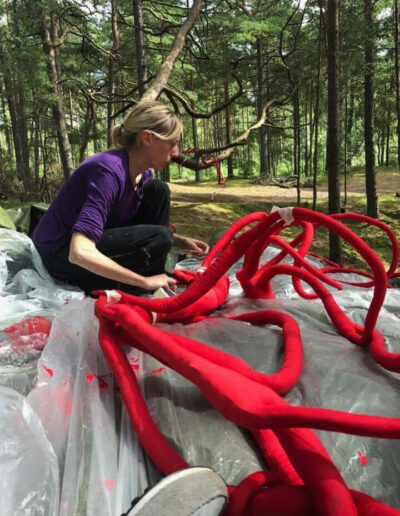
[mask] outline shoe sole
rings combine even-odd
[[[218,498],[222,498],[221,511],[228,498],[228,494],[226,485],[222,478],[209,468],[194,467],[178,471],[166,477],[156,484],[150,491],[143,495],[138,502],[132,509],[128,516],[191,516],[208,503]]]

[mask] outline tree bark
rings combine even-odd
[[[327,142],[327,170],[328,174],[329,212],[331,214],[340,212],[340,169],[339,126],[339,72],[338,31],[338,0],[328,0],[327,7],[327,54],[328,76],[328,119]],[[335,233],[329,232],[330,250],[330,259],[337,263],[341,262],[342,256],[341,243],[339,238]]]
[[[68,136],[65,114],[62,97],[62,91],[59,85],[59,78],[57,69],[56,46],[59,44],[57,30],[57,20],[55,12],[51,12],[50,17],[50,29],[49,29],[44,8],[40,10],[40,33],[43,45],[43,49],[47,57],[47,68],[50,85],[50,90],[52,95],[51,108],[56,128],[59,152],[63,168],[64,178],[68,179],[74,168],[72,152]]]
[[[396,113],[397,125],[396,129],[397,135],[397,160],[399,170],[400,168],[400,95],[399,62],[399,17],[398,0],[394,0],[394,43],[395,77],[396,99]]]
[[[229,104],[225,110],[225,117],[226,139],[226,144],[230,144],[232,140],[231,131],[231,108]],[[232,156],[228,156],[227,165],[228,169],[227,176],[228,179],[232,179],[234,174],[233,173],[233,167]],[[226,72],[225,77],[224,89],[225,97],[226,102],[229,98],[229,76]]]
[[[4,123],[4,127],[6,139],[7,153],[10,158],[12,158],[13,154],[12,147],[12,139],[11,139],[9,123],[6,107],[5,100],[3,94],[4,93],[0,88],[1,101],[2,107],[2,111]]]
[[[293,135],[294,137],[293,147],[294,159],[294,174],[297,179],[296,185],[297,199],[297,206],[299,206],[301,202],[301,198],[300,177],[301,174],[300,169],[301,144],[300,135],[300,118],[299,95],[298,88],[296,88],[293,99],[293,119],[294,131]]]
[[[32,185],[31,174],[29,164],[29,148],[27,124],[27,117],[25,103],[25,94],[23,82],[18,67],[17,69],[10,58],[9,62],[2,48],[0,50],[0,58],[3,64],[5,93],[10,113],[13,139],[17,168],[17,177],[23,182],[24,192],[24,200],[28,200],[32,195]],[[14,34],[15,40],[15,45],[14,52],[19,52],[20,48],[20,28],[17,14],[15,10],[16,7],[14,3],[11,10],[8,5],[6,11],[7,24]]]
[[[304,159],[304,176],[307,177],[308,175],[309,164],[308,163],[308,87],[305,92],[304,107],[304,132],[303,137]]]
[[[143,96],[147,88],[147,84],[148,76],[145,56],[144,45],[143,20],[142,0],[133,0],[133,7],[134,23],[135,27],[134,31],[135,39],[136,60],[139,94],[141,98]]]
[[[108,58],[108,93],[107,116],[107,143],[109,148],[111,145],[111,131],[114,125],[114,116],[115,110],[114,106],[116,86],[115,85],[115,56],[119,50],[120,44],[120,37],[118,23],[118,9],[117,0],[111,0],[111,19],[112,41],[113,42],[111,52]]]
[[[386,151],[385,166],[388,167],[389,167],[390,161],[390,133],[391,135],[390,128],[390,111],[388,108],[387,119],[388,119],[386,131]]]
[[[317,69],[316,86],[315,97],[314,120],[315,133],[314,140],[313,172],[313,200],[312,205],[314,211],[316,209],[317,195],[317,182],[318,168],[319,146],[319,119],[320,89],[321,63],[322,41],[322,28],[323,12],[321,6],[320,11],[319,25],[318,44],[318,62]]]
[[[262,36],[257,36],[256,40],[257,50],[257,77],[258,81],[257,98],[257,113],[259,118],[261,117],[265,99],[264,88],[264,82],[265,78],[264,73],[263,50],[263,41]],[[270,171],[267,140],[267,133],[265,125],[261,125],[258,131],[259,137],[259,150],[260,168],[259,175],[261,180],[267,180],[270,176]]]
[[[90,137],[90,131],[93,125],[95,111],[93,99],[87,98],[86,101],[86,112],[81,133],[81,142],[79,148],[79,160],[80,162],[84,160],[86,156],[86,152]]]
[[[31,195],[31,182],[29,164],[28,138],[26,122],[25,104],[22,99],[23,91],[21,91],[20,79],[9,69],[4,75],[5,93],[10,114],[14,148],[17,169],[16,174],[17,178],[22,181],[24,189],[24,197],[26,201]]]
[[[157,99],[163,89],[167,84],[174,65],[180,54],[185,43],[185,38],[193,26],[200,12],[204,0],[194,0],[192,7],[186,20],[178,32],[174,42],[168,55],[161,65],[156,77],[149,87],[142,96],[142,100],[148,101]]]
[[[375,156],[374,141],[374,97],[373,99],[374,89],[373,83],[374,75],[374,53],[373,30],[373,9],[372,0],[364,0],[365,40],[364,47],[365,67],[364,88],[365,86],[364,105],[364,121],[365,155],[365,173],[366,187],[367,209],[367,215],[378,219],[378,203],[376,185]]]

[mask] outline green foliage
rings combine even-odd
[[[79,160],[81,143],[89,134],[85,155],[107,148],[107,105],[112,101],[119,122],[128,108],[138,99],[134,20],[131,0],[117,0],[120,48],[112,54],[111,1],[78,2],[71,0],[34,1],[18,0],[11,2],[0,0],[0,158],[10,163],[4,171],[10,185],[19,184],[12,148],[6,149],[5,140],[13,141],[10,96],[18,103],[22,97],[25,104],[31,175],[37,168],[36,191],[48,199],[63,181],[52,104],[61,97],[75,163]],[[276,98],[284,102],[271,108],[268,114],[267,149],[273,175],[284,176],[294,174],[294,114],[293,87],[299,94],[300,175],[302,181],[311,177],[315,140],[309,136],[315,129],[315,110],[320,16],[320,2],[311,0],[303,6],[289,0],[248,1],[244,2],[250,12],[245,12],[234,2],[206,2],[170,77],[169,87],[184,97],[192,109],[199,113],[209,113],[238,91],[240,82],[244,92],[229,108],[229,114],[224,109],[207,119],[197,119],[197,139],[199,148],[219,148],[227,144],[226,117],[231,121],[231,139],[236,138],[258,120],[257,101],[260,96],[258,57],[262,60],[263,102]],[[364,61],[362,51],[366,35],[361,4],[342,0],[340,15],[340,61],[342,140],[341,145],[342,168],[350,169],[364,164],[363,89]],[[375,124],[378,161],[395,164],[397,152],[393,50],[393,22],[392,1],[380,0],[374,6],[375,24],[374,28],[376,81]],[[156,74],[170,49],[177,31],[187,17],[187,2],[170,0],[165,4],[144,2],[144,32],[147,67],[151,77]],[[55,94],[49,81],[48,62],[40,35],[40,21],[43,8],[48,28],[52,20],[59,37],[66,36],[57,49],[60,94]],[[233,154],[234,176],[241,178],[258,177],[260,173],[259,134],[254,130],[245,146],[238,147]],[[320,184],[326,183],[325,156],[327,121],[326,53],[322,43],[319,98],[320,108],[317,171]],[[194,146],[192,119],[177,99],[177,104],[185,126],[182,149]],[[173,165],[170,172],[173,180],[194,179],[194,172]],[[109,91],[109,59],[115,63],[114,94]],[[200,172],[200,178],[215,180],[215,169]],[[353,120],[346,138],[346,130],[352,97]],[[262,56],[257,56],[257,38],[262,40]],[[35,154],[37,127],[40,150]],[[161,100],[170,102],[163,94]]]

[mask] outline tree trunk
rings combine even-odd
[[[10,113],[14,146],[17,168],[17,177],[23,182],[24,192],[24,200],[28,200],[32,195],[32,184],[29,163],[29,148],[27,124],[27,117],[25,103],[25,94],[23,82],[20,73],[18,69],[13,66],[12,59],[8,61],[2,48],[0,51],[0,57],[3,63],[5,92]],[[13,10],[7,9],[6,11],[7,23],[15,38],[15,47],[14,51],[18,52],[21,46],[20,39],[21,38],[18,17],[15,11],[15,4],[13,4]]]
[[[179,29],[174,42],[167,57],[163,62],[158,72],[156,77],[147,90],[143,93],[142,100],[148,101],[157,99],[164,87],[166,86],[174,65],[180,54],[184,46],[186,37],[189,32],[192,28],[200,12],[200,10],[205,0],[194,0],[191,9],[187,18],[183,25]]]
[[[192,117],[192,126],[193,144],[194,148],[198,148],[199,144],[198,143],[197,124],[197,119],[194,117]],[[198,182],[200,181],[200,170],[196,169],[195,172],[195,181]]]
[[[386,151],[385,166],[388,167],[389,167],[390,161],[390,110],[388,109],[387,117],[388,123],[387,121],[386,134]]]
[[[50,85],[51,95],[52,93],[51,107],[57,133],[58,146],[65,180],[67,179],[74,169],[72,153],[68,135],[62,96],[62,91],[59,85],[59,80],[57,68],[56,51],[56,46],[59,45],[57,31],[57,20],[54,12],[50,13],[51,21],[49,30],[44,9],[40,9],[40,32],[44,51],[47,56],[47,68]]]
[[[10,114],[14,148],[17,169],[16,174],[17,178],[22,181],[24,188],[24,197],[27,198],[31,189],[30,180],[29,162],[27,153],[28,145],[28,138],[26,124],[26,117],[24,105],[19,104],[18,86],[17,85],[18,79],[12,74],[11,69],[4,74],[5,93]]]
[[[118,23],[118,11],[117,0],[111,0],[111,21],[112,39],[113,43],[111,53],[108,58],[108,93],[107,116],[107,143],[109,148],[111,145],[111,131],[114,125],[114,121],[113,117],[115,112],[115,93],[116,89],[115,82],[115,56],[118,52],[120,45],[120,39]]]
[[[355,90],[355,86],[354,81],[350,81],[350,98],[348,108],[348,114],[347,119],[345,136],[346,142],[346,160],[347,160],[345,165],[347,169],[351,168],[352,164],[352,134],[354,119]]]
[[[309,176],[312,176],[312,172],[313,150],[313,144],[314,128],[313,109],[314,88],[312,83],[310,88],[309,111],[309,118],[310,122],[309,131],[309,151],[308,155],[309,167]]]
[[[373,9],[372,0],[364,0],[365,40],[364,46],[365,66],[365,70],[364,85],[365,89],[364,102],[364,127],[365,149],[365,173],[366,187],[367,209],[367,215],[378,219],[378,203],[376,185],[375,158],[374,139],[374,111],[373,84],[374,64],[373,19]]]
[[[82,129],[80,137],[81,141],[79,149],[79,160],[80,162],[84,160],[86,156],[86,152],[90,137],[90,131],[93,125],[94,117],[94,103],[90,98],[86,98],[86,111],[85,118]]]
[[[1,99],[2,113],[4,124],[4,128],[6,140],[7,152],[7,153],[10,159],[13,155],[12,146],[12,142],[10,132],[9,122],[7,112],[4,93],[1,87],[1,82],[0,85],[0,95]]]
[[[307,177],[308,175],[308,166],[309,168],[308,161],[308,104],[308,87],[305,92],[304,107],[304,129],[303,133],[304,165],[304,176]]]
[[[162,170],[161,177],[162,175],[162,180],[165,182],[170,182],[170,165],[168,162]]]
[[[134,23],[135,27],[134,32],[135,38],[136,62],[138,81],[139,94],[141,98],[145,92],[147,88],[147,82],[148,78],[146,62],[144,48],[143,25],[143,21],[142,0],[133,0],[133,7]]]
[[[39,198],[40,190],[40,178],[39,174],[40,166],[40,156],[39,152],[40,148],[40,118],[37,112],[35,116],[34,135],[34,189],[35,197]]]
[[[394,47],[395,51],[394,55],[395,65],[395,77],[396,99],[396,107],[397,129],[397,160],[399,170],[400,168],[400,95],[399,62],[399,19],[398,0],[394,0]]]
[[[258,81],[257,98],[257,110],[258,118],[262,117],[263,108],[265,100],[264,87],[264,64],[262,56],[263,56],[263,41],[262,36],[257,36],[256,40],[257,50],[257,77]],[[269,178],[270,174],[269,158],[268,154],[267,135],[266,127],[263,125],[258,129],[259,137],[259,149],[260,169],[259,173],[261,181]]]
[[[300,119],[299,96],[298,87],[294,93],[293,102],[293,113],[294,135],[294,144],[293,148],[294,154],[294,174],[297,178],[296,188],[297,194],[297,206],[299,206],[301,202],[300,175],[300,162],[301,150],[300,127]]]
[[[339,168],[340,164],[339,129],[339,72],[338,31],[338,0],[328,0],[327,7],[327,44],[328,86],[328,119],[327,142],[327,170],[328,174],[329,210],[329,214],[338,213],[340,210],[340,172]],[[329,232],[330,248],[330,259],[339,264],[342,259],[341,243],[339,238],[335,233]]]
[[[313,201],[312,206],[314,211],[316,209],[317,195],[317,177],[318,173],[319,141],[319,114],[320,92],[321,61],[322,43],[322,26],[323,14],[322,7],[320,7],[319,29],[318,42],[318,62],[317,69],[316,86],[315,97],[314,120],[315,133],[314,140],[313,172]]]
[[[230,105],[228,105],[225,110],[225,116],[226,138],[226,144],[230,144],[232,140],[231,133],[231,112]],[[232,154],[227,161],[227,167],[228,169],[227,176],[228,180],[233,178],[233,167]],[[229,75],[226,73],[225,78],[224,88],[225,98],[226,102],[229,98]]]

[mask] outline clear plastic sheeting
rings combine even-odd
[[[72,516],[118,516],[129,508],[131,500],[145,487],[152,469],[144,462],[141,450],[120,399],[118,388],[101,352],[97,338],[98,322],[94,315],[94,300],[83,297],[80,291],[55,283],[42,266],[40,258],[28,237],[9,230],[0,230],[0,386],[0,414],[1,418],[0,475],[4,493],[0,500],[0,514]],[[278,370],[282,359],[282,331],[275,326],[255,327],[243,322],[227,320],[228,316],[268,308],[286,312],[298,321],[302,334],[305,356],[302,376],[297,384],[285,397],[290,403],[400,418],[400,375],[386,371],[373,361],[368,351],[353,344],[339,335],[320,301],[305,301],[296,294],[289,276],[280,276],[273,279],[276,300],[246,300],[234,273],[242,266],[240,261],[228,273],[231,283],[229,300],[214,314],[220,317],[185,326],[181,324],[161,325],[164,330],[189,337],[240,357],[261,372],[272,373]],[[128,347],[125,352],[144,392],[151,412],[164,435],[191,465],[210,466],[220,473],[229,484],[236,484],[248,474],[266,467],[248,432],[232,424],[216,413],[194,385],[152,358]],[[400,507],[400,445],[399,441],[366,438],[330,432],[317,432],[350,487],[363,491],[394,507]],[[389,289],[376,327],[384,335],[389,349],[400,352],[400,290]],[[363,323],[372,295],[372,289],[347,286],[341,292],[329,287],[338,303],[354,321]],[[38,331],[13,340],[1,330],[33,315],[53,320],[50,334]],[[201,261],[191,259],[180,263],[179,267],[196,270]],[[277,254],[279,250],[268,248],[263,257],[264,263]],[[347,281],[366,281],[363,277],[347,274],[342,277]],[[313,265],[319,264],[318,260],[311,258]]]
[[[289,276],[281,276],[273,280],[277,300],[246,300],[234,275],[241,265],[236,264],[228,273],[231,280],[230,298],[216,315],[223,318],[247,312],[269,309],[285,312],[294,317],[300,326],[304,348],[304,362],[302,374],[297,384],[285,397],[290,404],[329,408],[360,414],[368,414],[400,419],[400,375],[383,369],[372,358],[368,350],[362,349],[341,336],[330,320],[321,301],[301,300],[294,290]],[[151,409],[167,436],[189,461],[204,463],[207,456],[212,460],[209,464],[222,474],[228,482],[231,480],[223,466],[225,460],[231,460],[232,452],[228,438],[219,458],[220,447],[227,431],[225,421],[210,425],[209,420],[198,417],[201,411],[213,411],[197,389],[183,390],[184,379],[166,369],[160,372],[156,381],[150,369],[162,366],[151,359],[145,378],[146,392]],[[316,432],[350,487],[364,492],[394,507],[400,508],[400,442],[396,440],[375,439],[330,432]],[[162,325],[162,329],[189,337],[240,357],[260,372],[273,373],[279,369],[282,357],[282,343],[279,329],[271,326],[253,327],[243,321],[209,320],[186,326],[180,324]],[[400,353],[400,320],[396,314],[400,313],[400,290],[389,288],[376,326],[385,338],[387,349]],[[337,302],[352,320],[363,324],[374,290],[346,285],[343,291],[336,291],[330,287]],[[332,275],[346,281],[366,281],[364,277],[354,274]],[[200,265],[197,260],[190,259],[180,263],[180,267],[194,270]],[[273,257],[277,251],[270,248],[264,255],[264,262]],[[248,438],[243,437],[242,444],[236,443],[242,451],[248,448]],[[186,417],[183,425],[183,412],[194,405],[198,407]],[[233,471],[235,481],[243,475],[246,466],[244,461],[243,471]],[[224,437],[217,439],[218,445],[214,446],[215,435]],[[316,259],[310,258],[314,265],[321,265]]]
[[[130,427],[125,410],[116,396],[117,387],[100,349],[98,341],[98,322],[94,315],[94,300],[88,298],[82,301],[74,301],[63,307],[54,321],[49,339],[38,363],[38,383],[26,399],[38,415],[58,459],[61,479],[60,515],[113,516],[125,512],[138,491],[139,464],[137,440]],[[140,369],[140,358],[137,350],[128,348],[128,358],[135,368]]]
[[[26,236],[10,230],[0,230],[0,385],[8,387],[0,387],[1,444],[0,449],[0,475],[3,491],[0,501],[0,514],[20,516],[25,515],[65,516],[69,515],[118,516],[129,508],[132,499],[137,495],[139,470],[144,465],[138,461],[138,443],[125,411],[116,393],[116,387],[100,350],[97,338],[98,326],[93,310],[94,300],[85,298],[79,289],[54,282],[45,269],[31,240]],[[139,363],[139,353],[131,348],[128,352],[133,363]],[[3,330],[11,325],[17,328],[10,333]],[[48,327],[53,320],[50,334]]]
[[[38,253],[29,237],[12,230],[0,229],[0,385],[5,385],[25,395],[32,389],[36,380],[36,365],[42,349],[46,343],[48,334],[40,330],[24,335],[16,333],[9,334],[1,331],[9,326],[35,316],[40,316],[51,321],[55,315],[66,302],[75,298],[81,299],[84,295],[79,289],[55,283],[44,267]]]
[[[190,465],[210,467],[220,474],[228,484],[235,485],[248,475],[266,468],[262,457],[246,431],[227,420],[216,411],[212,407],[196,386],[149,355],[144,355],[144,391],[150,412],[165,437]],[[223,322],[218,323],[207,321],[200,324],[185,326],[175,323],[172,328],[168,325],[159,325],[165,330],[191,337],[233,354],[241,355],[242,342],[229,333],[229,339],[224,340],[220,338],[224,332]],[[267,331],[269,337],[276,338],[272,330],[248,327],[249,331],[245,338],[250,352],[245,356],[249,359],[254,358],[253,367],[260,362],[257,358],[261,340]],[[231,328],[233,323],[229,322]]]
[[[6,516],[54,516],[58,515],[59,497],[59,470],[56,457],[37,416],[23,396],[6,387],[0,386],[0,487],[1,491],[0,502],[0,514]]]
[[[52,279],[43,265],[40,257],[31,239],[25,235],[12,230],[0,229],[0,329],[5,327],[28,316],[39,314],[46,314],[53,317],[64,303],[72,299],[80,299],[84,297],[80,289],[56,282]]]

